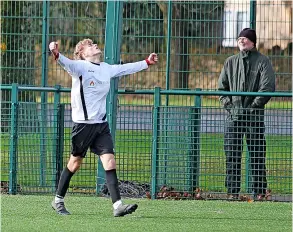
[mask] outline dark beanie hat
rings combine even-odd
[[[240,33],[238,37],[238,38],[241,37],[245,37],[247,38],[254,43],[255,46],[256,42],[256,34],[255,30],[248,28],[244,28]]]

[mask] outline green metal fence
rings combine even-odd
[[[277,90],[282,91],[291,90],[292,39],[292,1],[171,1],[167,1],[1,1],[1,18],[2,84],[18,83],[22,85],[52,86],[59,84],[70,88],[70,80],[67,76],[49,55],[48,48],[48,43],[53,40],[58,40],[62,53],[72,57],[75,44],[80,40],[88,37],[96,41],[101,48],[116,47],[118,57],[111,57],[105,53],[105,61],[113,60],[115,62],[133,62],[144,58],[151,52],[157,52],[160,58],[160,62],[157,67],[144,74],[136,74],[128,78],[122,78],[119,84],[120,89],[149,89],[157,86],[168,89],[178,88],[183,89],[216,89],[218,77],[224,61],[229,56],[238,52],[236,45],[236,38],[241,29],[249,26],[256,29],[257,35],[257,47],[261,52],[270,57],[277,74]],[[108,44],[104,37],[116,33],[115,40]]]
[[[176,193],[185,194],[192,194],[200,189],[202,198],[222,199],[226,197],[225,180],[225,163],[223,130],[227,114],[220,106],[215,98],[215,106],[207,106],[202,96],[209,95],[217,96],[224,93],[198,90],[194,91],[164,90],[157,88],[152,90],[130,92],[120,91],[119,94],[127,96],[132,95],[148,95],[152,98],[147,105],[119,103],[116,126],[116,156],[120,183],[130,183],[141,186],[144,192],[139,197],[145,197],[146,192],[150,191],[152,198],[160,198],[160,187],[165,186],[172,187]],[[61,171],[70,154],[70,140],[72,122],[70,104],[62,102],[61,95],[70,93],[70,89],[65,89],[58,86],[54,88],[22,87],[15,84],[11,87],[0,87],[11,91],[12,96],[11,109],[11,120],[9,132],[1,134],[1,169],[2,183],[6,183],[7,187],[1,189],[12,194],[17,193],[53,193]],[[262,93],[262,95],[271,95],[282,100],[282,105],[275,105],[265,110],[265,116],[267,147],[267,175],[269,188],[272,192],[274,200],[289,200],[292,193],[292,102],[292,93]],[[99,168],[96,156],[89,152],[80,171],[74,176],[70,186],[69,193],[84,193],[101,194],[104,184],[103,170]],[[18,93],[23,91],[48,92],[54,92],[54,103],[46,104],[47,118],[43,123],[41,103],[19,102]],[[241,194],[251,194],[251,180],[249,160],[249,152],[244,149],[242,164],[242,177]],[[167,106],[161,103],[164,96],[182,96],[190,97],[190,104],[171,105]],[[227,93],[233,95],[251,95],[259,93]],[[28,113],[34,109],[33,117],[28,117]]]
[[[256,29],[258,39],[257,44],[259,51],[270,57],[277,76],[277,91],[292,91],[292,1],[106,1],[1,1],[1,75],[2,79],[1,108],[1,156],[2,178],[5,191],[28,193],[53,192],[62,166],[66,163],[70,149],[70,130],[71,122],[69,96],[70,89],[61,89],[49,87],[59,85],[70,88],[71,80],[52,58],[48,50],[48,43],[54,39],[59,42],[62,53],[72,58],[75,43],[84,38],[92,38],[104,51],[104,61],[111,64],[131,62],[143,59],[151,52],[158,52],[160,62],[148,71],[135,74],[111,82],[111,92],[108,99],[108,117],[115,140],[118,162],[120,180],[138,182],[155,197],[157,192],[163,184],[170,185],[179,191],[191,192],[193,188],[202,189],[206,196],[220,198],[224,192],[225,161],[222,148],[225,113],[221,108],[216,98],[217,82],[225,58],[238,52],[235,42],[238,32],[245,27],[251,27]],[[291,162],[292,154],[291,145],[292,133],[290,129],[293,123],[290,116],[292,94],[277,94],[267,105],[265,121],[267,129],[268,149],[267,156],[269,183],[275,195],[291,196]],[[79,174],[73,177],[69,192],[79,192],[96,193],[101,192],[104,185],[103,170],[93,154],[88,154],[87,160]],[[250,180],[248,162],[243,162],[243,192],[249,192]],[[162,91],[173,89],[189,90],[178,94]],[[194,94],[193,89],[202,89],[201,94]],[[249,161],[248,153],[244,152],[243,160]],[[154,86],[158,86],[162,89],[153,91]],[[18,82],[19,88],[11,85]],[[44,87],[39,89],[32,86]]]

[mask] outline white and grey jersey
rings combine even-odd
[[[125,75],[132,74],[148,68],[148,65],[145,60],[137,62],[120,65],[110,65],[104,62],[96,64],[83,60],[71,60],[59,53],[58,63],[69,73],[72,78],[71,100],[72,112],[72,118],[73,122],[90,124],[106,122],[106,98],[110,88],[110,79],[114,77],[119,77]]]

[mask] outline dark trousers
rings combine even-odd
[[[237,194],[240,192],[241,184],[241,159],[243,148],[243,141],[244,133],[246,136],[246,142],[248,146],[250,166],[252,181],[252,189],[255,194],[265,194],[267,186],[265,158],[266,154],[266,142],[264,134],[265,130],[264,122],[254,122],[250,121],[248,117],[237,121],[232,121],[230,117],[227,120],[227,124],[225,130],[224,148],[226,156],[226,180],[225,184],[228,192],[228,194]]]

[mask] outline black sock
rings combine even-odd
[[[112,201],[114,203],[119,200],[121,199],[120,194],[119,188],[118,185],[118,181],[116,171],[116,169],[114,169],[106,171],[106,178],[108,190],[109,190]]]
[[[69,185],[71,178],[74,174],[75,173],[73,173],[66,167],[65,167],[62,172],[61,175],[58,185],[58,188],[56,194],[57,195],[60,197],[64,198],[65,195],[69,186]]]

